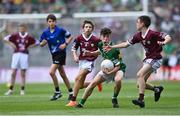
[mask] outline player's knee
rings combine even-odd
[[[138,72],[136,76],[139,78],[141,74],[139,73]]]
[[[65,72],[61,71],[59,71],[59,75],[60,74],[62,78],[66,77],[66,76]]]
[[[97,84],[98,83],[94,82],[90,84],[90,88],[92,88],[96,87]]]
[[[137,73],[137,77],[140,78],[144,78],[144,74],[142,73]]]
[[[16,74],[16,72],[12,72],[11,75],[12,78],[15,78]]]
[[[121,83],[121,78],[119,77],[117,78],[115,78],[115,82],[117,83]]]
[[[136,85],[138,89],[139,87],[138,83],[137,85]]]
[[[80,82],[81,79],[78,77],[76,77],[75,80],[75,82]]]
[[[49,72],[50,76],[55,76],[55,72],[53,71],[51,71]]]

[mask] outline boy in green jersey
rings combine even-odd
[[[117,108],[119,107],[117,97],[121,89],[121,81],[124,75],[126,66],[122,61],[122,59],[120,51],[117,49],[113,49],[108,52],[105,52],[103,48],[105,46],[108,44],[112,44],[110,37],[111,33],[112,33],[110,29],[108,28],[103,28],[102,30],[101,28],[100,37],[101,41],[98,45],[99,50],[92,52],[86,51],[84,55],[94,55],[101,54],[101,55],[104,59],[108,59],[112,61],[114,64],[114,69],[110,70],[112,71],[104,70],[100,70],[98,73],[85,90],[84,94],[83,94],[82,98],[79,103],[76,107],[78,108],[82,108],[85,103],[85,102],[87,99],[91,94],[93,90],[97,85],[106,81],[108,82],[113,81],[114,81],[115,85],[114,86],[114,93],[112,99],[113,108]]]

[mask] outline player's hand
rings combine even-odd
[[[102,72],[108,75],[110,74],[110,71],[106,68],[102,68],[102,70],[101,68]]]
[[[59,46],[59,50],[60,49],[62,50],[66,48],[66,43],[62,44]]]
[[[161,46],[165,45],[163,41],[157,41],[157,43]]]
[[[84,50],[82,55],[85,56],[90,56],[91,52],[92,51]]]
[[[79,62],[79,58],[76,56],[74,56],[74,60],[77,64]]]
[[[46,41],[45,39],[41,41],[39,45],[42,47],[46,45],[47,43],[47,39]]]
[[[113,48],[109,45],[107,45],[102,48],[107,52],[111,50]]]

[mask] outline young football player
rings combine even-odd
[[[27,29],[27,25],[24,23],[20,23],[18,29],[19,27],[19,32],[9,35],[4,38],[4,41],[8,43],[14,48],[14,52],[12,57],[11,68],[12,69],[11,80],[9,89],[5,94],[5,95],[9,95],[13,94],[13,90],[15,82],[17,71],[19,68],[21,71],[21,79],[22,77],[21,84],[21,88],[20,95],[24,95],[25,94],[25,90],[26,72],[28,68],[28,62],[29,54],[28,49],[35,46],[39,44],[39,41],[35,39],[35,38],[28,34]]]
[[[95,55],[101,54],[101,55],[104,59],[108,59],[112,61],[114,65],[114,67],[112,70],[108,70],[104,69],[100,70],[95,77],[88,86],[85,90],[84,94],[83,94],[82,98],[79,103],[76,107],[78,108],[82,108],[88,98],[92,93],[94,88],[99,84],[104,82],[107,81],[107,82],[114,81],[114,92],[112,98],[113,109],[114,108],[118,108],[119,106],[117,98],[121,89],[121,81],[124,76],[126,65],[123,63],[120,51],[117,49],[113,49],[108,52],[104,51],[103,47],[107,45],[107,44],[112,45],[111,38],[110,36],[112,32],[111,31],[109,28],[102,28],[100,34],[100,38],[102,41],[98,44],[98,48],[100,48],[96,51],[95,52],[87,51],[85,53],[86,56],[93,55],[97,56]]]
[[[159,32],[149,29],[150,23],[151,25],[151,20],[149,16],[143,15],[138,18],[136,23],[136,27],[139,32],[136,33],[132,38],[125,42],[123,42],[119,44],[111,46],[107,46],[105,47],[106,51],[116,48],[125,48],[137,43],[141,43],[146,52],[145,54],[146,56],[144,60],[143,61],[143,65],[137,74],[138,79],[137,81],[137,85],[139,89],[139,95],[138,99],[132,100],[132,103],[141,107],[142,108],[146,107],[145,106],[144,98],[145,90],[146,89],[154,91],[154,99],[156,103],[159,100],[161,93],[162,92],[164,88],[161,86],[154,86],[148,83],[147,84],[147,80],[151,74],[151,73],[156,72],[157,69],[161,66],[162,62],[162,58],[161,54],[162,50],[162,46],[168,43],[172,40],[170,36],[169,35],[165,33]]]
[[[78,36],[75,40],[72,47],[73,58],[76,63],[79,63],[79,71],[77,76],[76,77],[74,86],[73,91],[73,95],[70,101],[66,106],[70,106],[72,107],[77,105],[76,100],[77,94],[78,96],[79,89],[87,87],[87,85],[90,83],[86,82],[85,81],[86,77],[92,70],[94,66],[94,62],[98,55],[88,56],[86,56],[84,55],[85,51],[93,51],[91,52],[98,50],[98,42],[100,42],[100,39],[99,39],[92,33],[94,29],[94,25],[91,21],[85,20],[82,27],[83,29],[83,33]],[[79,57],[77,53],[78,47],[80,52]],[[101,85],[99,85],[99,88],[101,92]]]
[[[50,14],[47,16],[47,20],[48,28],[45,29],[42,34],[40,40],[40,46],[42,47],[48,44],[50,52],[51,52],[53,62],[50,68],[50,69],[49,73],[52,78],[54,85],[55,89],[55,93],[54,94],[50,100],[53,101],[59,99],[62,95],[59,86],[58,80],[56,74],[55,75],[56,70],[58,70],[69,92],[69,100],[72,95],[72,89],[70,85],[70,83],[65,72],[63,65],[65,65],[66,57],[66,48],[71,41],[72,40],[72,36],[71,35],[68,31],[61,27],[58,27],[56,24],[56,16],[52,14]]]

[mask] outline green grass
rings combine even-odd
[[[32,115],[36,114],[43,115],[57,115],[55,114],[64,115],[180,115],[180,82],[151,82],[154,84],[162,84],[165,88],[162,94],[162,96],[159,102],[154,102],[154,93],[150,91],[146,91],[145,99],[146,107],[143,109],[133,105],[131,102],[132,99],[137,98],[138,94],[138,91],[136,87],[135,81],[132,82],[128,81],[124,81],[121,92],[119,98],[120,108],[112,108],[111,99],[113,92],[113,84],[111,83],[107,84],[103,84],[103,90],[101,93],[97,91],[97,88],[95,88],[92,94],[87,101],[84,108],[82,109],[71,108],[64,106],[68,103],[67,99],[68,95],[64,84],[61,84],[60,86],[63,93],[63,97],[57,101],[49,101],[50,96],[53,94],[53,84],[27,84],[26,90],[26,96],[19,96],[19,89],[20,87],[16,84],[14,94],[11,96],[6,96],[2,95],[7,91],[6,85],[2,84],[0,86],[0,115],[14,115],[12,114],[19,115]],[[84,90],[81,90],[79,94],[78,99],[79,100]]]

